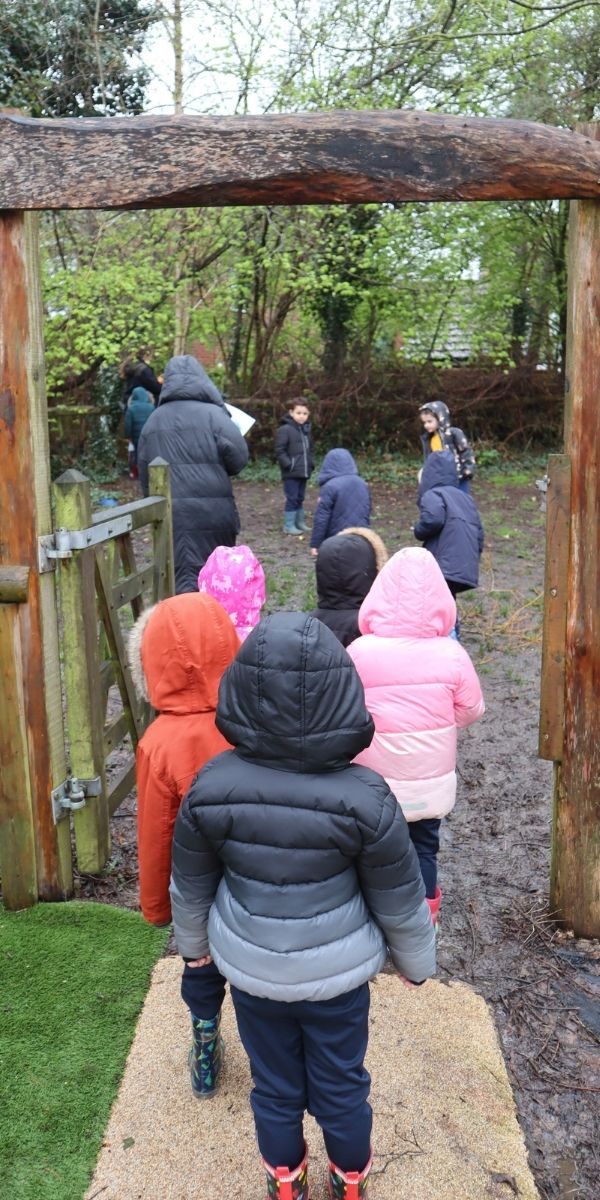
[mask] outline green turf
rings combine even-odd
[[[138,914],[99,904],[72,902],[64,904],[43,904],[18,914],[0,910],[0,1197],[4,1200],[81,1200],[88,1185],[149,981],[152,966],[164,950],[168,933],[145,924]]]

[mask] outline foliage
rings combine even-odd
[[[146,33],[155,16],[144,0],[3,0],[0,16],[0,104],[14,106],[35,117],[91,116],[142,112],[148,70],[131,59],[141,51]]]
[[[12,915],[0,910],[3,1017],[0,1050],[5,1086],[0,1114],[0,1194],[22,1200],[69,1200],[83,1195],[91,1175],[154,964],[166,946],[167,934],[146,924],[138,914],[99,904],[72,902],[68,904],[44,904]]]

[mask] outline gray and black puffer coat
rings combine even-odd
[[[374,725],[364,705],[364,691],[350,658],[330,630],[306,613],[279,613],[267,618],[251,633],[222,679],[215,723],[234,748],[215,757],[200,771],[183,803],[175,825],[171,887],[172,910],[178,951],[189,959],[211,954],[220,971],[236,986],[253,995],[284,1001],[330,999],[358,986],[379,972],[386,958],[386,942],[398,971],[419,983],[435,971],[435,941],[417,859],[401,809],[382,777],[350,762],[372,740]]]
[[[176,593],[196,591],[198,572],[212,551],[218,545],[234,546],[240,525],[230,479],[241,471],[248,461],[248,447],[224,406],[220,393],[200,364],[192,355],[173,357],[166,366],[159,406],[144,425],[138,445],[138,464],[143,493],[148,496],[148,466],[155,457],[160,456],[170,464],[176,585]]]
[[[474,476],[476,469],[476,463],[473,450],[464,432],[459,428],[451,425],[449,408],[443,401],[432,401],[420,407],[419,412],[431,412],[438,420],[438,432],[444,448],[453,454],[459,480],[468,480]],[[423,455],[425,462],[431,452],[430,439],[431,435],[425,432],[422,436]]]

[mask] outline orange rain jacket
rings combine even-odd
[[[159,713],[139,742],[136,755],[140,900],[143,917],[152,924],[163,925],[171,920],[169,890],[173,828],[180,805],[194,777],[208,759],[230,747],[214,724],[219,682],[224,671],[236,655],[240,643],[230,617],[218,602],[207,594],[185,593],[164,600],[141,616],[130,635],[129,658],[136,687]]]

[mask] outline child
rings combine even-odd
[[[319,498],[313,522],[313,529],[310,543],[311,552],[314,556],[324,540],[336,534],[348,526],[368,527],[370,523],[371,501],[368,485],[359,475],[355,462],[349,451],[337,447],[326,454],[319,476]]]
[[[463,591],[478,587],[479,578],[479,562],[484,543],[484,532],[477,508],[471,496],[460,489],[452,453],[448,451],[431,454],[423,468],[418,493],[420,516],[414,528],[414,535],[435,558],[453,597]],[[457,619],[455,636],[459,637],[460,625]]]
[[[345,647],[361,635],[358,626],[358,611],[379,571],[388,559],[388,554],[382,539],[370,529],[351,526],[323,542],[319,550],[316,566],[316,580],[318,600],[318,608],[311,613],[329,627]]]
[[[285,496],[284,531],[289,534],[298,535],[308,531],[303,505],[307,481],[313,469],[313,449],[308,406],[301,398],[292,402],[287,414],[283,417],[275,438],[275,455],[280,467]]]
[[[169,888],[173,829],[178,809],[196,773],[210,757],[229,746],[214,724],[218,687],[222,674],[239,649],[239,640],[229,616],[213,597],[196,593],[185,593],[165,600],[142,614],[131,631],[128,654],[136,688],[159,713],[139,742],[136,754],[140,899],[144,919],[156,925],[166,925],[171,919]],[[191,1011],[193,1044],[190,1054],[191,1081],[194,1094],[199,1097],[213,1095],[220,1063],[219,1019],[226,983],[214,965],[192,955],[183,972],[182,995]]]
[[[433,401],[420,407],[419,411],[424,430],[422,435],[423,455],[425,462],[432,452],[448,450],[452,452],[455,461],[457,476],[461,490],[469,491],[469,482],[475,473],[476,465],[473,451],[463,431],[457,427],[451,426],[449,409],[443,401]]]
[[[330,1192],[339,1199],[363,1197],[372,1161],[370,1142],[372,1114],[367,1101],[370,1079],[363,1065],[368,1037],[369,980],[384,966],[387,944],[397,971],[418,984],[435,971],[435,939],[419,870],[402,813],[382,778],[350,761],[371,742],[374,727],[365,706],[362,686],[344,648],[321,622],[303,613],[280,613],[267,617],[250,635],[221,681],[216,724],[235,748],[214,758],[196,778],[176,821],[171,892],[177,946],[184,956],[211,956],[230,983],[241,1040],[249,1056],[254,1086],[251,1100],[270,1199],[308,1200],[307,1151],[303,1136],[303,1115],[307,1107],[320,1123],[330,1159]]]
[[[261,564],[248,546],[242,545],[235,547],[218,546],[212,552],[198,575],[198,591],[214,596],[228,613],[238,634],[239,640],[243,641],[260,620],[260,613],[265,601],[265,575]]]
[[[130,478],[138,478],[137,452],[139,439],[143,428],[148,418],[154,411],[154,405],[149,392],[142,387],[136,387],[132,390],[125,414],[124,426],[126,436],[129,440],[131,449],[129,451],[129,472]]]
[[[456,604],[432,555],[420,548],[406,548],[393,555],[380,572],[359,612],[359,625],[362,636],[347,649],[364,685],[366,703],[376,726],[372,743],[354,760],[383,774],[409,822],[410,837],[417,852],[433,919],[437,920],[442,895],[437,883],[437,858],[441,820],[454,806],[456,794],[456,752],[457,728],[467,726],[483,715],[484,703],[478,678],[466,650],[448,636],[455,622]]]

